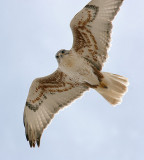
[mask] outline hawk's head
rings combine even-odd
[[[63,50],[58,51],[55,57],[56,57],[56,58],[59,63],[61,58],[62,60],[62,58],[70,53],[69,50],[61,49]]]

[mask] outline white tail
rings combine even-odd
[[[122,100],[123,95],[126,93],[128,84],[129,84],[128,79],[122,76],[110,73],[104,72],[102,72],[102,73],[104,77],[103,81],[102,79],[102,84],[105,86],[107,86],[107,88],[105,87],[104,89],[101,85],[95,89],[111,104],[114,105],[120,104]]]

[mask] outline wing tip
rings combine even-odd
[[[40,146],[40,142],[41,136],[36,139],[32,140],[30,140],[28,134],[26,134],[26,138],[28,142],[29,141],[30,148],[33,148],[31,147],[35,148],[36,143],[39,148]]]
[[[36,141],[29,140],[30,149],[31,148],[35,148],[36,143],[39,148],[40,146],[40,140],[36,140]]]
[[[35,147],[35,141],[29,141],[29,144],[31,148],[34,147]]]
[[[36,142],[38,147],[40,147],[40,137],[39,137]]]
[[[26,136],[27,141],[29,141],[29,138],[27,133]]]

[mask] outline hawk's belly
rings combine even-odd
[[[63,58],[63,60],[60,64],[59,66],[61,70],[75,81],[81,83],[87,82],[91,84],[91,85],[95,85],[99,84],[99,82],[98,77],[94,74],[91,66],[81,57],[74,57],[70,56],[72,57]]]

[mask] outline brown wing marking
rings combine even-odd
[[[60,88],[65,86],[65,83],[61,80],[64,78],[64,74],[61,72],[57,72],[54,74],[55,75],[47,78],[42,78],[38,79],[38,83],[39,83],[38,87],[36,87],[35,91],[38,95],[35,99],[31,100],[30,101],[30,102],[35,103],[41,99],[42,97],[43,95],[44,97],[44,93],[48,92],[50,93],[58,91],[56,89],[56,88]]]
[[[97,13],[99,10],[99,8],[93,5],[88,5],[85,7],[87,10],[87,17],[86,20],[82,20],[85,18],[82,17],[79,21],[77,25],[78,26],[73,26],[74,40],[73,48],[76,49],[74,50],[80,54],[83,54],[84,50],[82,49],[88,47],[88,53],[89,51],[95,61],[97,60],[96,56],[97,52],[98,49],[96,40],[89,28],[92,27],[88,24],[91,22],[96,18]],[[92,9],[90,10],[87,9]]]
[[[57,71],[55,74],[49,77],[44,78],[40,78],[36,80],[38,84],[39,85],[35,88],[34,93],[36,95],[33,99],[29,99],[26,103],[26,106],[30,109],[34,111],[36,111],[40,108],[39,107],[47,97],[46,95],[49,94],[54,94],[58,92],[64,92],[69,90],[79,85],[78,83],[70,83],[70,79],[69,81],[65,81],[66,75],[62,72]]]
[[[75,27],[74,29],[73,27],[74,39],[74,43],[73,47],[77,53],[79,50],[79,54],[82,54],[83,53],[82,49],[80,52],[80,48],[81,49],[87,45],[87,43],[84,38],[82,34],[79,30],[80,27]]]
[[[87,5],[84,7],[90,9],[94,11],[92,16],[94,17],[91,19],[91,23],[92,22],[94,21],[99,10],[99,7],[94,5]]]

